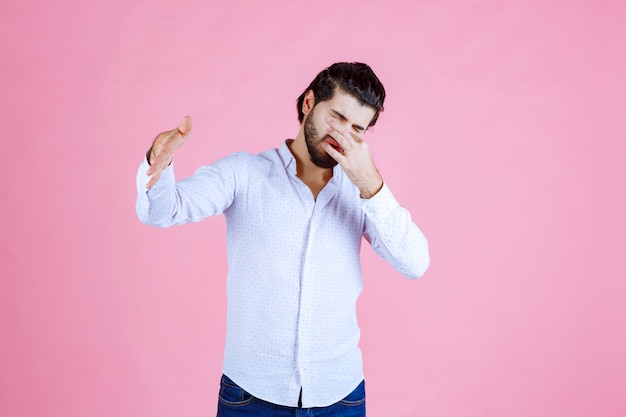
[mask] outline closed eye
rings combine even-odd
[[[336,111],[331,109],[330,113],[332,117],[342,121],[347,121],[348,119],[342,114]],[[357,133],[361,134],[365,132],[365,128],[361,126],[357,125],[352,125],[353,130]]]
[[[331,112],[331,116],[342,121],[346,121],[347,120],[345,116],[344,116],[340,113],[337,112],[333,110]]]

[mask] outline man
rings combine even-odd
[[[237,416],[294,416],[306,412],[316,416],[365,416],[365,395],[356,311],[356,302],[363,286],[359,256],[362,237],[368,241],[376,252],[408,278],[417,278],[424,274],[429,264],[428,243],[406,210],[399,206],[375,166],[367,144],[363,139],[366,130],[375,124],[383,106],[386,91],[370,67],[361,63],[337,63],[320,72],[297,100],[300,128],[295,140],[287,140],[278,148],[256,155],[236,153],[200,169],[191,177],[175,183],[172,160],[175,149],[185,142],[191,129],[191,119],[186,116],[179,128],[158,134],[139,169],[137,177],[137,214],[144,223],[162,227],[196,221],[223,213],[227,221],[228,276],[227,281],[228,306],[226,347],[218,406],[218,417]]]

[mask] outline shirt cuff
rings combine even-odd
[[[362,208],[367,216],[373,218],[383,218],[393,212],[399,205],[386,183],[383,183],[383,185],[379,192],[369,199],[362,199]]]

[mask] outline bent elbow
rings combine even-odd
[[[424,238],[424,244],[422,248],[413,256],[410,262],[408,262],[404,271],[400,271],[404,274],[403,275],[410,279],[417,279],[422,278],[428,269],[430,265],[430,256],[428,248],[428,243]]]
[[[138,204],[136,208],[136,214],[138,219],[142,223],[149,226],[161,228],[166,228],[172,224],[171,220],[167,218],[160,218],[153,215],[148,208],[143,209]]]
[[[430,258],[427,254],[426,256],[422,256],[408,268],[402,272],[404,276],[412,280],[418,279],[423,277],[428,269],[430,265]]]
[[[139,220],[144,224],[150,226],[160,228],[166,228],[170,226],[171,226],[171,222],[167,221],[154,219],[147,216],[144,216],[138,215]]]

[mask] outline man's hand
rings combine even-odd
[[[340,152],[331,146],[328,142],[324,141],[322,145],[328,154],[336,160],[353,183],[359,188],[361,197],[367,199],[372,197],[383,187],[383,180],[375,166],[367,143],[354,133],[342,131],[340,127],[334,127],[332,118],[327,118],[326,121],[329,126],[326,133],[330,136],[340,145],[342,152]]]
[[[158,181],[164,169],[170,165],[173,159],[174,151],[184,143],[188,137],[192,127],[192,122],[191,117],[185,116],[182,123],[176,128],[172,130],[160,133],[155,139],[148,153],[148,161],[151,165],[146,174],[151,177],[146,186],[149,189]]]

